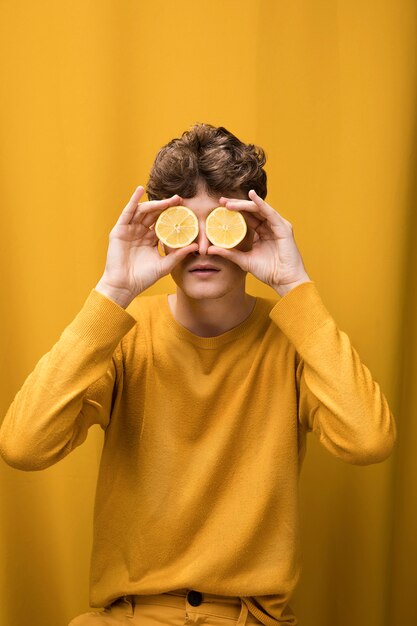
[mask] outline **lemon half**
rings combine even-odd
[[[186,207],[182,206],[173,206],[163,211],[159,216],[155,225],[155,232],[159,240],[164,244],[172,248],[179,248],[184,247],[192,243],[197,236],[199,230],[197,217],[193,211]]]
[[[247,232],[247,225],[243,216],[240,212],[230,210],[224,207],[218,207],[211,211],[206,219],[205,228],[206,236],[213,245],[225,248],[232,248],[239,244],[244,238]]]

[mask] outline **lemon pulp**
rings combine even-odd
[[[205,230],[207,237],[213,245],[225,248],[232,248],[239,244],[244,238],[247,232],[247,224],[242,214],[237,211],[232,211],[224,207],[218,207],[211,211],[206,220]]]
[[[198,234],[198,220],[194,212],[189,208],[182,206],[170,207],[162,212],[159,216],[155,225],[155,232],[159,240],[168,247],[175,248],[185,247],[194,241]]]

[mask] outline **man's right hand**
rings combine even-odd
[[[144,193],[144,186],[138,186],[110,233],[105,270],[95,289],[114,301],[125,309],[135,297],[162,277],[170,273],[175,266],[179,262],[189,254],[197,250],[199,246],[196,242],[171,252],[165,256],[161,256],[158,249],[158,239],[154,230],[155,224],[161,212],[171,206],[176,206],[182,204],[182,197],[175,195],[168,199],[139,203],[140,199]]]

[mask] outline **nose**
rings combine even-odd
[[[205,221],[200,220],[199,225],[199,231],[196,240],[195,240],[198,244],[198,249],[193,253],[196,255],[207,255],[207,250],[211,243],[208,239],[205,232]]]

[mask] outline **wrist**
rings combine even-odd
[[[118,288],[109,285],[102,277],[95,287],[95,290],[101,293],[108,298],[113,301],[121,307],[126,308],[132,301],[134,297],[128,289]]]
[[[306,282],[311,282],[311,280],[308,276],[307,273],[304,277],[290,283],[285,284],[281,284],[273,287],[280,297],[283,297],[292,290],[299,285]]]

